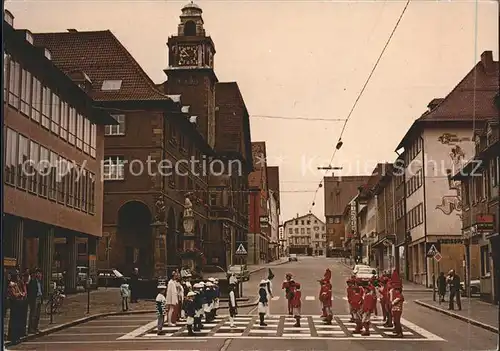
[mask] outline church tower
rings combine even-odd
[[[190,105],[190,114],[197,117],[198,129],[210,146],[214,147],[215,143],[215,85],[218,81],[214,71],[214,63],[215,47],[213,41],[205,32],[201,8],[192,1],[182,8],[177,35],[169,37],[167,45],[169,49],[169,64],[165,72],[168,78],[165,84],[165,91],[169,94],[181,94],[183,105]]]

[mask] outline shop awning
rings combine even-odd
[[[371,245],[373,249],[374,248],[388,247],[394,245],[396,241],[396,237],[394,234],[390,234],[381,238],[373,244]]]

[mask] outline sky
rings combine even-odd
[[[346,119],[399,17],[405,5],[405,1],[312,1],[221,1],[195,1],[203,10],[206,31],[213,39],[216,47],[215,68],[219,81],[236,81],[241,89],[251,120],[251,141],[266,141],[268,164],[280,166],[281,217],[284,221],[310,210],[315,191],[325,172],[315,168],[328,165],[344,122],[325,121],[270,119],[258,116]],[[491,50],[498,61],[498,1],[412,0],[380,62],[346,126],[342,148],[336,155],[331,165],[344,168],[337,175],[370,174],[377,162],[392,162],[396,159],[395,148],[413,121],[423,113],[432,99],[445,96],[475,64],[484,50]],[[166,79],[163,71],[167,66],[167,39],[176,33],[181,8],[188,1],[152,0],[127,1],[123,0],[5,0],[5,7],[15,15],[14,27],[39,32],[58,32],[73,28],[81,31],[110,29],[156,83]],[[324,194],[319,191],[312,212],[324,218]]]

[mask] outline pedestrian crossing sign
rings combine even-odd
[[[434,244],[430,247],[430,248],[428,252],[427,251],[427,256],[430,257],[434,257],[435,255],[439,253],[439,252]]]
[[[242,243],[241,243],[235,253],[239,255],[243,255],[247,254],[247,251]]]

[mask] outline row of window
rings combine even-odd
[[[407,214],[407,230],[413,229],[414,228],[423,223],[424,219],[424,216],[423,205],[421,202],[420,204],[411,209]]]
[[[5,138],[5,183],[14,187],[78,210],[91,214],[95,214],[95,190],[96,178],[95,174],[75,164],[47,148],[7,127]]]
[[[327,221],[328,221],[329,224],[340,224],[341,220],[341,218],[339,217],[328,217]]]
[[[467,179],[467,181],[462,182],[462,198],[463,206],[466,207],[491,198],[498,196],[498,192],[500,168],[500,158],[497,157],[489,161],[487,170],[483,171],[482,174],[477,174]]]
[[[422,170],[420,170],[416,172],[416,174],[411,177],[406,183],[406,196],[408,197],[421,187],[423,184],[423,174]]]
[[[412,160],[421,152],[423,144],[423,141],[419,136],[410,146],[406,151],[405,154],[405,165],[409,165]]]
[[[396,202],[396,220],[399,220],[404,217],[405,213],[404,204],[404,199],[401,199]]]
[[[307,224],[308,225],[312,224],[310,220],[300,220],[300,224],[303,225]],[[299,220],[295,220],[295,225],[299,225]],[[314,221],[314,224],[318,224],[318,220],[316,218]]]
[[[300,238],[294,237],[296,238],[290,238],[289,241],[290,244],[296,244],[294,245],[304,244],[310,244],[311,240],[309,237],[304,237]]]
[[[67,142],[95,158],[96,154],[97,129],[96,125],[82,115],[77,112],[75,108],[63,100],[46,86],[43,85],[38,78],[25,69],[8,55],[4,56],[4,100],[13,108],[18,110],[24,115]]]

